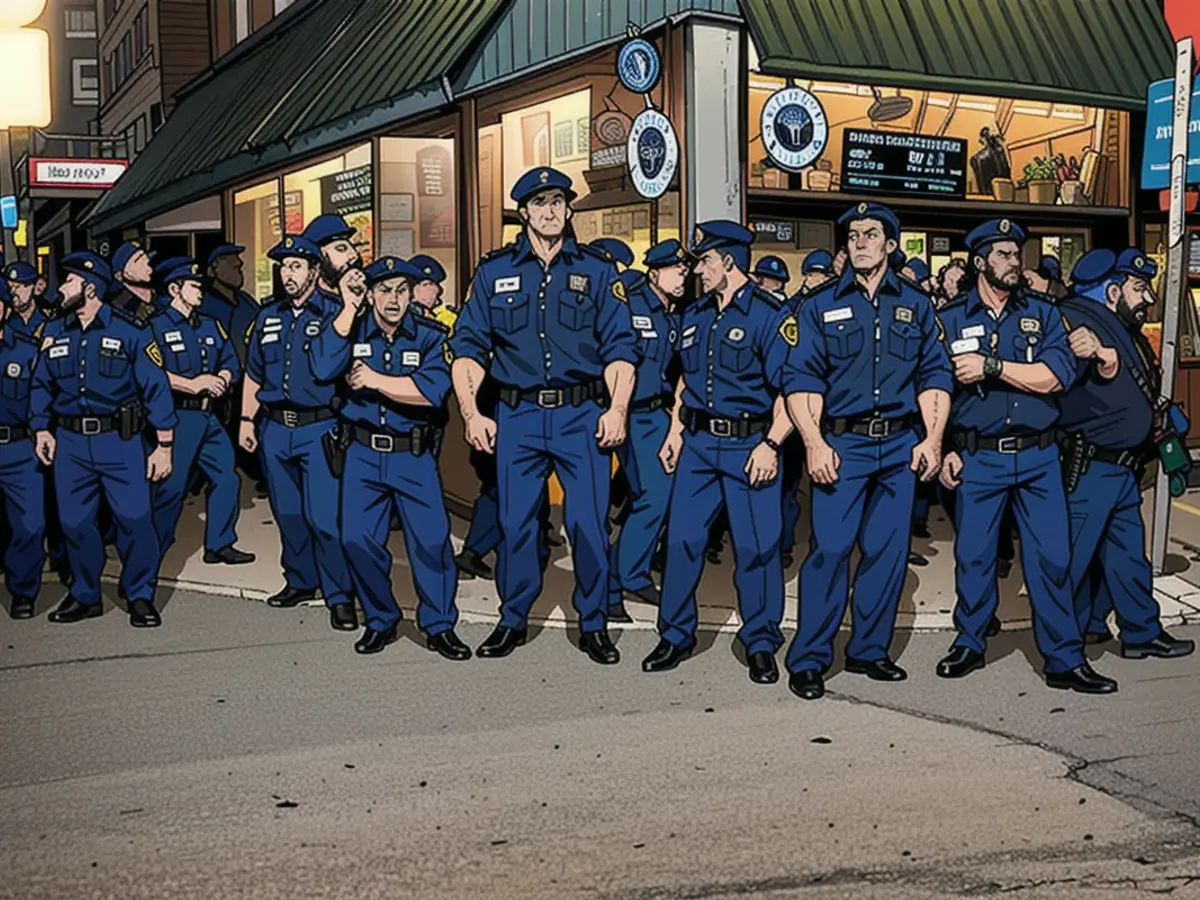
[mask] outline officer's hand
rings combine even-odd
[[[46,466],[52,466],[55,457],[56,449],[56,440],[53,434],[48,431],[40,431],[36,433],[36,440],[35,451],[37,459]]]
[[[624,442],[626,438],[626,416],[619,410],[610,409],[602,414],[599,419],[595,437],[602,449],[614,448]]]
[[[982,354],[974,353],[967,353],[952,357],[955,370],[955,379],[964,384],[970,384],[982,381],[984,377],[984,368],[985,358]]]
[[[376,373],[359,360],[354,362],[346,377],[347,384],[353,390],[370,390],[376,388]]]
[[[827,442],[822,440],[817,444],[806,449],[808,472],[814,484],[834,484],[838,479],[838,471],[840,467],[840,458],[837,453]]]
[[[464,429],[467,440],[471,447],[481,452],[490,454],[495,452],[497,426],[494,420],[476,412],[473,416],[464,420]]]
[[[771,483],[777,477],[779,461],[777,452],[763,442],[754,448],[750,455],[744,470],[748,477],[750,486],[754,487]]]
[[[196,394],[202,394],[206,393],[215,398],[221,396],[225,393],[227,386],[223,379],[215,375],[201,375],[192,379],[192,386]]]
[[[957,452],[952,452],[945,455],[940,475],[940,483],[948,489],[953,490],[962,484],[961,476],[963,469],[963,460]]]
[[[941,447],[926,439],[914,447],[910,469],[917,474],[921,481],[929,482],[939,475],[941,467]]]
[[[367,294],[366,278],[365,274],[361,269],[351,268],[344,273],[339,282],[339,291],[344,305],[350,306],[357,312],[362,306]]]
[[[156,447],[150,454],[147,460],[147,479],[151,482],[159,482],[168,478],[172,471],[172,449],[168,447]]]
[[[1069,333],[1068,340],[1070,348],[1075,355],[1081,359],[1092,359],[1097,357],[1103,346],[1097,336],[1089,328],[1081,327],[1075,329]]]
[[[253,422],[242,422],[239,427],[239,445],[246,451],[253,454],[257,449],[258,445],[258,441]]]
[[[661,463],[666,474],[671,475],[675,473],[679,460],[683,443],[683,433],[672,430],[668,434],[658,454]]]

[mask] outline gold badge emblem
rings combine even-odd
[[[449,342],[443,342],[443,355],[447,364],[453,364],[454,358]]]
[[[865,215],[869,208],[867,203],[863,202],[858,205],[857,211],[859,215]]]
[[[548,182],[550,175],[549,170],[543,170],[539,176],[539,180],[542,185],[544,185]]]
[[[395,260],[389,257],[386,262],[387,269],[390,271],[394,271],[394,266]]]
[[[798,346],[798,322],[794,315],[789,315],[782,323],[778,332],[789,347],[794,347]]]
[[[17,277],[17,270],[14,268],[9,270],[9,278],[15,280]]]
[[[289,237],[285,241],[285,247],[291,249],[294,245],[293,238]]]
[[[627,302],[627,298],[623,283],[618,280],[614,280],[612,287],[612,293],[615,298],[624,303]]]
[[[1141,269],[1145,267],[1146,262],[1144,258],[1139,256],[1134,259],[1134,264],[1136,268]]]
[[[156,341],[152,341],[145,349],[146,354],[157,367],[163,368],[164,364],[162,355]]]
[[[194,264],[190,266],[190,274],[195,275],[199,274],[199,266]]]
[[[698,244],[702,243],[704,239],[704,233],[703,228],[697,227],[694,233],[693,243]]]
[[[1011,226],[1011,222],[1007,219],[1002,219],[998,224],[998,229],[1000,233],[1005,234],[1009,233]]]
[[[90,271],[94,268],[94,263],[90,260],[84,260],[84,268]]]
[[[432,276],[432,269],[429,267],[425,267],[423,270],[424,274],[431,276]]]

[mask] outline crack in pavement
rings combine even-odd
[[[152,652],[132,652],[119,654],[78,657],[60,660],[35,662],[4,666],[0,666],[0,673],[25,671],[76,665],[118,661],[145,660],[220,653],[307,645],[327,642],[325,638],[277,642],[265,642],[240,645],[204,648],[193,648]]]

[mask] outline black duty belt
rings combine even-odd
[[[889,418],[870,414],[852,417],[829,419],[826,424],[827,429],[834,435],[841,435],[846,433],[882,439],[913,429],[921,422],[918,415],[910,413],[899,417]]]
[[[1145,456],[1140,450],[1114,450],[1099,447],[1092,445],[1090,456],[1091,460],[1110,464],[1131,470],[1139,468]]]
[[[411,453],[419,455],[426,449],[430,449],[433,443],[436,429],[423,427],[414,428],[413,431],[402,434],[393,434],[378,432],[355,423],[351,427],[354,441],[374,451],[385,454],[402,453]]]
[[[1056,443],[1054,431],[1047,431],[1031,434],[993,437],[980,437],[973,431],[968,432],[956,432],[953,437],[955,448],[960,452],[973,453],[978,450],[996,451],[1002,453],[1013,454],[1037,447],[1044,450]]]
[[[577,407],[590,400],[598,400],[606,397],[607,392],[603,379],[590,382],[582,383],[563,388],[545,388],[523,389],[502,385],[498,389],[499,400],[514,409],[522,402],[532,403],[543,409],[555,409],[567,406]]]
[[[266,419],[291,429],[297,428],[334,418],[336,414],[333,410],[327,407],[305,410],[299,410],[276,407],[277,408],[264,407],[264,415]]]
[[[93,417],[67,416],[58,416],[57,421],[57,426],[70,432],[88,436],[92,436],[119,430],[120,424],[120,417],[116,415]]]
[[[4,445],[28,439],[32,436],[31,430],[25,426],[12,426],[0,425],[0,445]]]
[[[690,432],[695,433],[702,431],[717,437],[745,438],[768,430],[773,418],[770,414],[736,420],[716,417],[702,410],[695,410],[685,407],[681,412],[681,421]]]
[[[633,402],[630,407],[632,412],[647,412],[673,408],[674,396],[670,394],[662,394]]]
[[[175,410],[208,411],[212,409],[213,399],[210,395],[191,395],[173,391],[172,396]]]

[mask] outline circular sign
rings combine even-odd
[[[760,125],[763,144],[771,160],[784,170],[797,172],[810,165],[820,157],[827,145],[828,135],[827,118],[819,100],[812,93],[797,87],[789,87],[776,92],[769,97],[762,110]]]
[[[617,62],[617,74],[622,85],[631,93],[640,94],[647,93],[657,85],[661,72],[660,58],[655,47],[644,39],[638,38],[625,43],[620,50]]]
[[[627,159],[634,186],[640,195],[653,200],[665,193],[677,170],[679,158],[678,142],[672,126],[667,117],[657,110],[648,109],[640,113],[634,121],[627,143]]]

